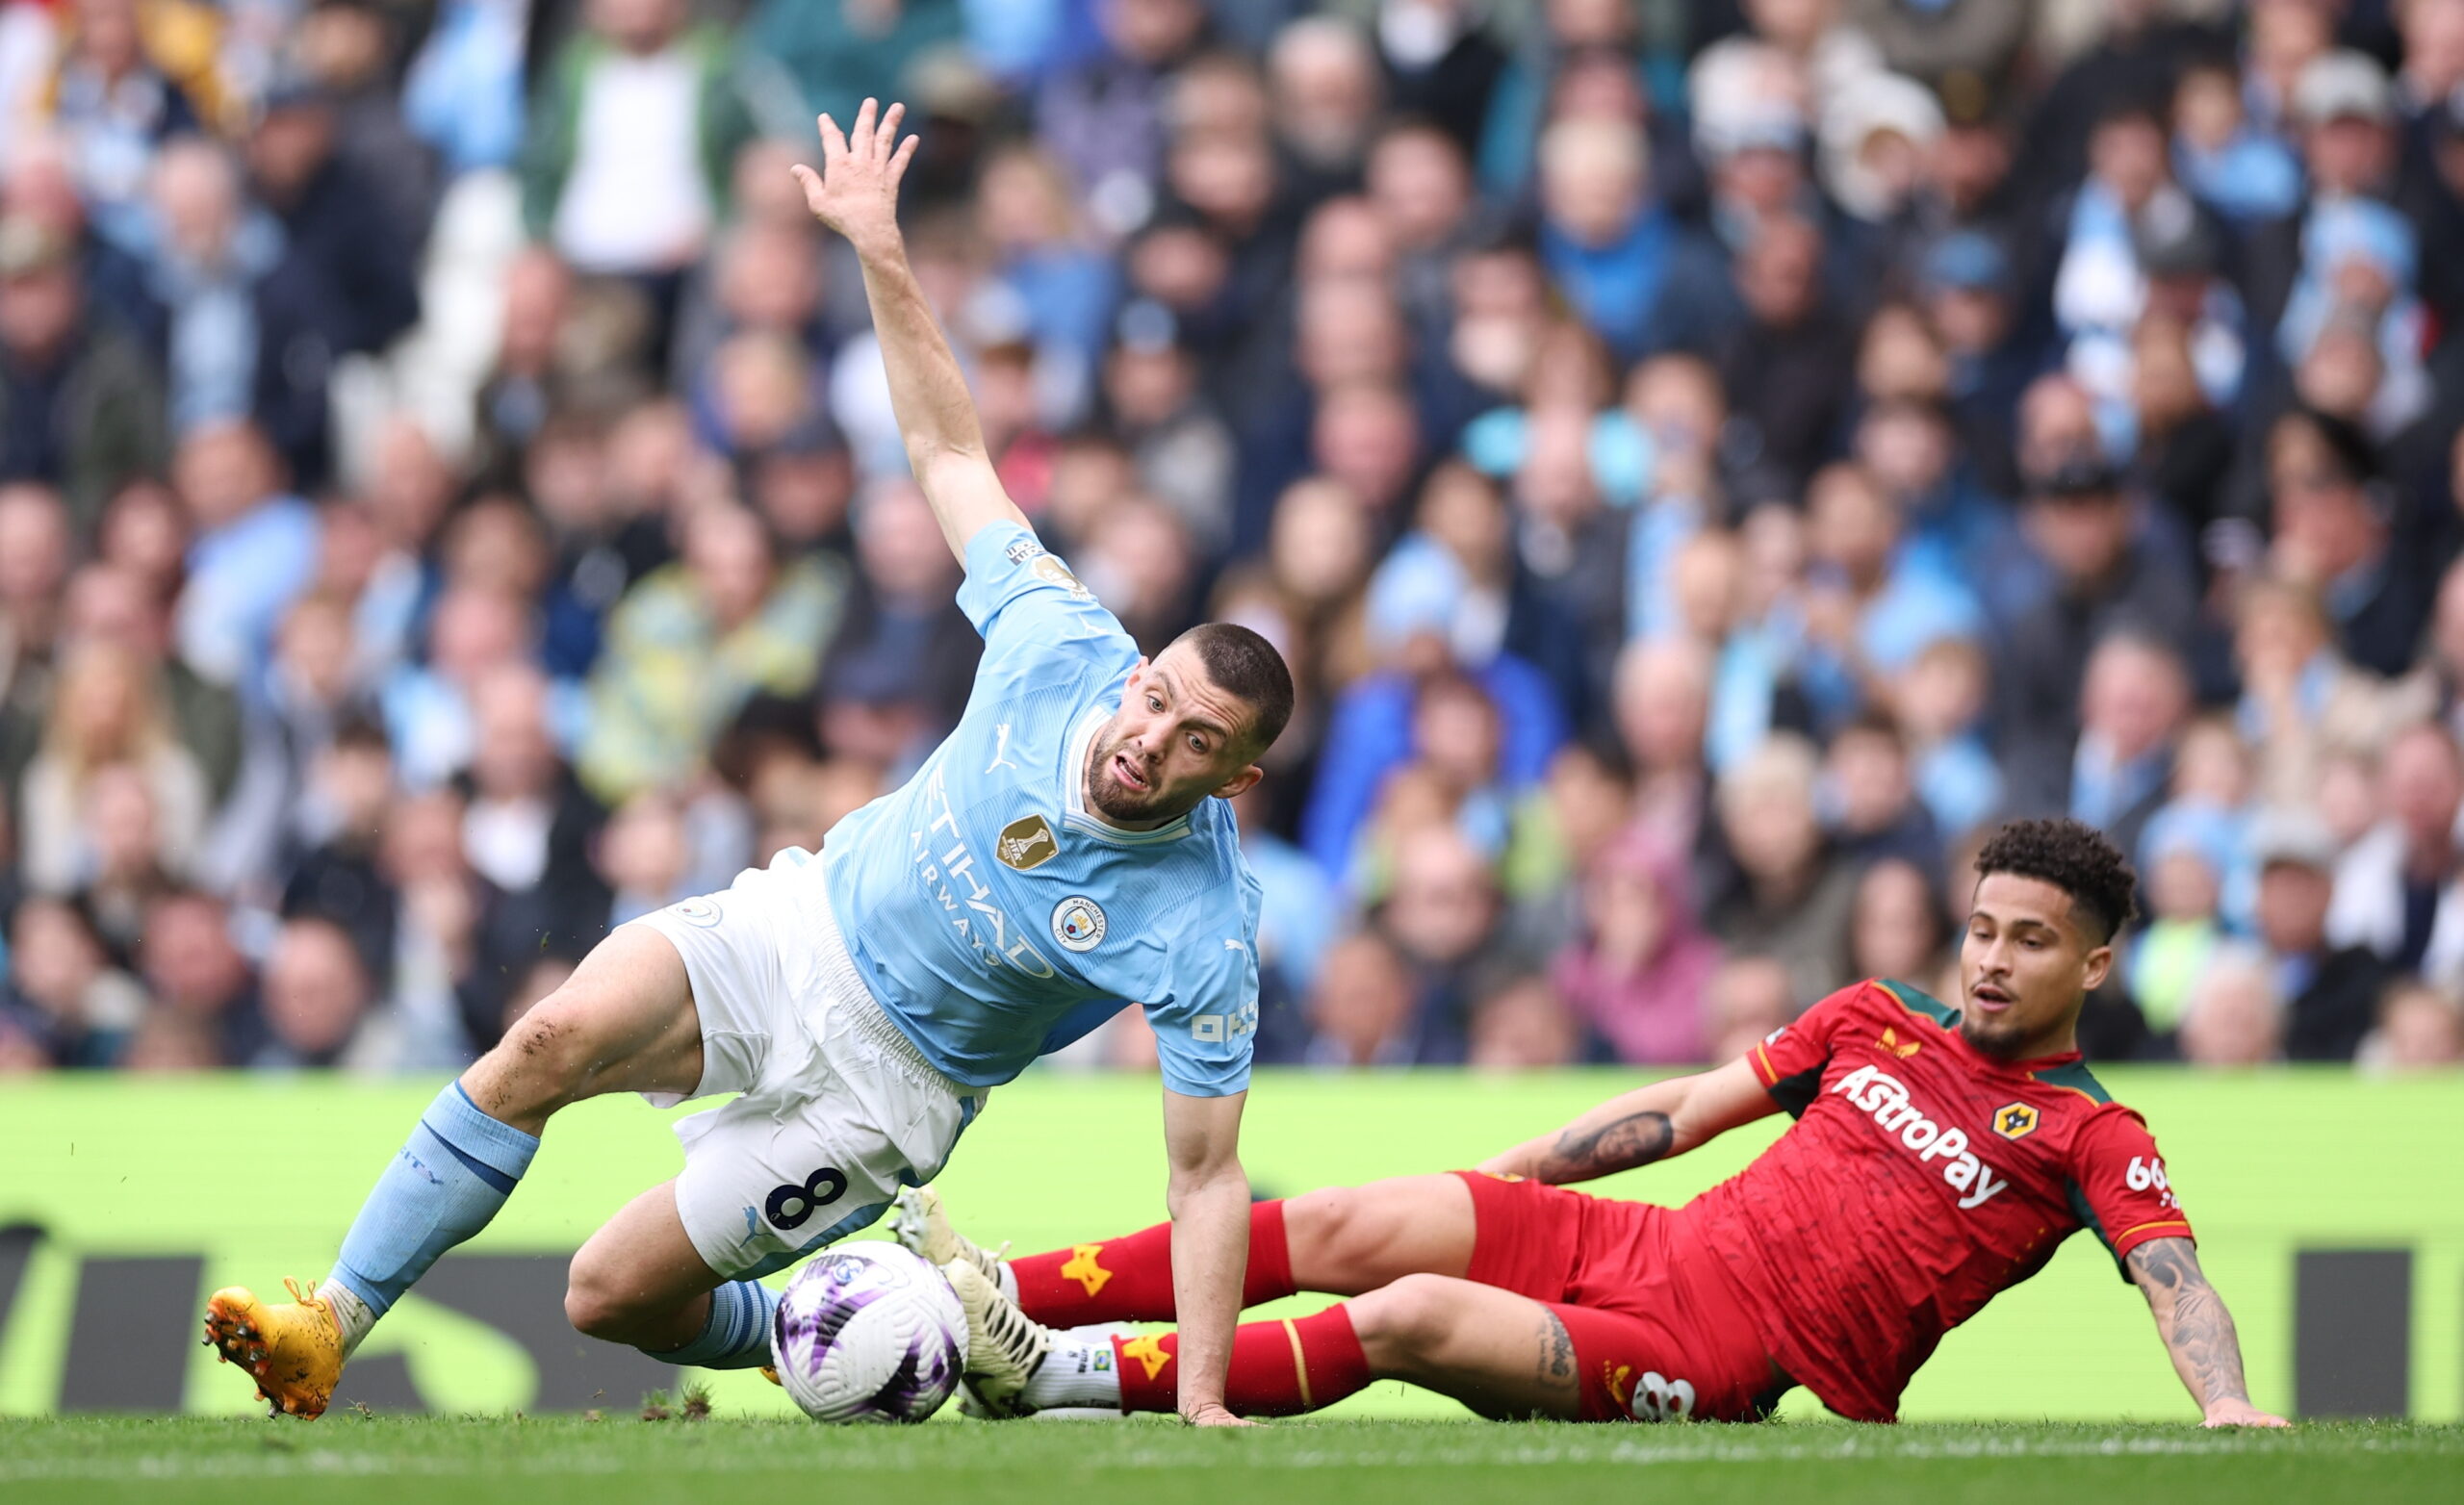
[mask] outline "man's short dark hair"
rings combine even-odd
[[[1254,755],[1270,749],[1284,728],[1294,708],[1295,689],[1291,674],[1279,652],[1268,640],[1250,628],[1228,623],[1209,623],[1191,628],[1174,641],[1188,645],[1203,664],[1211,682],[1251,708],[1245,738]]]
[[[2108,943],[2137,916],[2137,875],[2120,850],[2098,829],[2071,818],[2009,821],[1993,833],[1976,856],[1975,870],[1979,880],[1997,873],[2041,880],[2063,890],[2071,899],[2073,913],[2097,946]]]

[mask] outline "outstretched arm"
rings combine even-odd
[[[1778,1110],[1778,1106],[1743,1059],[1709,1071],[1658,1082],[1621,1095],[1582,1114],[1562,1130],[1531,1140],[1484,1161],[1479,1169],[1499,1174],[1514,1174],[1554,1185],[1587,1181],[1682,1154],[1732,1129]]]
[[[963,561],[967,543],[983,526],[1002,521],[1028,522],[1005,494],[990,464],[977,414],[961,371],[907,260],[896,217],[897,191],[919,139],[896,140],[904,107],[893,103],[876,125],[876,101],[867,98],[847,137],[827,114],[818,118],[824,157],[820,172],[800,164],[793,168],[814,217],[847,240],[858,253],[896,415],[913,472],[953,550]]]
[[[1165,1091],[1165,1127],[1169,1168],[1168,1206],[1171,1220],[1171,1261],[1179,1339],[1179,1412],[1184,1420],[1200,1425],[1241,1424],[1224,1406],[1234,1331],[1239,1321],[1248,1248],[1250,1192],[1237,1151],[1240,1120],[1245,1092],[1218,1097],[1197,1097]]]
[[[2202,1410],[2205,1426],[2284,1426],[2284,1419],[2257,1410],[2248,1398],[2234,1323],[2221,1300],[2201,1270],[2193,1242],[2186,1237],[2154,1237],[2131,1250],[2125,1262],[2131,1276],[2143,1293],[2177,1373]]]

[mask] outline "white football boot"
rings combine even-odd
[[[961,1257],[941,1266],[962,1306],[968,1325],[969,1346],[962,1383],[970,1405],[962,1406],[963,1413],[992,1420],[1033,1416],[1037,1409],[1023,1399],[1028,1381],[1050,1353],[1054,1342],[1052,1332],[1033,1320],[974,1264]]]
[[[1006,1240],[996,1250],[987,1250],[954,1231],[937,1189],[928,1186],[903,1188],[895,1198],[891,1231],[898,1244],[938,1267],[958,1260],[972,1266],[1004,1294],[1014,1295],[1014,1280],[1008,1275],[1005,1257],[1011,1245]]]

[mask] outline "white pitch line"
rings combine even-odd
[[[2290,1453],[2292,1446],[2255,1434],[2247,1439],[2135,1437],[2038,1441],[1992,1439],[1939,1442],[1850,1439],[1831,1443],[1765,1445],[1705,1441],[1653,1444],[1630,1441],[1559,1446],[1426,1447],[1389,1451],[1302,1450],[1244,1457],[1232,1467],[1261,1470],[1481,1467],[1527,1468],[1582,1466],[1743,1465],[2124,1457]],[[148,1454],[110,1459],[0,1460],[0,1482],[329,1477],[599,1476],[638,1470],[647,1461],[594,1453],[506,1459],[401,1458],[321,1448],[299,1452],[195,1457],[183,1454]],[[742,1474],[797,1470],[810,1467],[810,1457],[721,1452],[679,1462],[695,1473]],[[2339,1452],[2399,1452],[2427,1456],[2464,1456],[2464,1434],[2399,1443],[2383,1439],[2360,1439],[2305,1456],[2328,1458]],[[1182,1470],[1192,1464],[1186,1451],[1141,1450],[1086,1459],[1090,1469]],[[847,1471],[900,1471],[914,1467],[920,1459],[885,1457],[878,1465],[843,1458],[832,1462]]]

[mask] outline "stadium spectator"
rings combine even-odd
[[[2029,778],[2012,769],[2014,784],[2044,787],[2060,778],[2059,767],[2080,735],[2080,687],[2094,647],[2116,630],[2127,629],[2178,649],[2190,640],[2194,591],[2187,574],[2148,541],[2113,468],[2093,455],[2040,456],[2047,467],[2040,470],[2025,450],[2062,443],[2051,434],[2027,431],[2071,421],[2092,425],[2084,393],[2058,376],[2033,387],[2023,415],[2022,460],[2033,475],[2022,519],[2031,543],[2050,570],[2051,587],[2013,623],[1996,667],[1998,736],[2006,756],[2022,754],[2045,771]]]
[[[1730,945],[1777,957],[1787,965],[1793,997],[1816,1000],[1846,982],[1848,939],[1857,885],[1856,869],[1827,841],[1816,816],[1816,753],[1805,737],[1776,732],[1758,751],[1719,778],[1716,799],[1719,829],[1733,859],[1734,875],[1710,908],[1711,929]]]
[[[716,29],[695,24],[682,0],[592,0],[583,29],[570,38],[552,62],[530,108],[523,167],[525,225],[535,240],[549,241],[579,271],[641,278],[659,303],[672,307],[680,274],[698,256],[723,214],[734,152],[749,133],[734,44]]]
[[[1619,1060],[1635,1064],[1674,1064],[1703,1059],[1706,1041],[1704,994],[1720,959],[1718,944],[1705,932],[1693,908],[1682,860],[1659,848],[1650,834],[1636,831],[1620,838],[1594,855],[1582,876],[1582,933],[1557,959],[1553,975],[1557,993],[1609,1043]]]
[[[1303,1057],[1305,1063],[1324,1068],[1411,1064],[1416,1057],[1413,985],[1408,970],[1395,948],[1375,932],[1362,931],[1338,941],[1328,949],[1307,1009],[1311,1035]]]
[[[1514,981],[1478,1001],[1472,1015],[1466,1063],[1476,1070],[1517,1071],[1564,1067],[1580,1061],[1585,1042],[1581,1024],[1541,979],[1527,978]]]
[[[2379,958],[2363,946],[2334,946],[2326,931],[2336,855],[2331,837],[2316,814],[2298,808],[2268,812],[2255,823],[2249,839],[2252,858],[2259,870],[2254,928],[2284,1014],[2275,1041],[2294,1059],[2348,1060],[2372,1024],[2387,972]]]
[[[282,611],[309,583],[316,560],[320,529],[318,515],[308,503],[285,490],[276,454],[264,433],[245,421],[204,425],[183,437],[172,472],[191,536],[175,630],[180,653],[192,667],[215,681],[250,691],[262,671]]]
[[[286,924],[338,928],[360,964],[349,1061],[441,1069],[489,1042],[598,931],[826,832],[937,745],[978,647],[896,435],[847,248],[816,227],[787,168],[867,94],[909,97],[924,140],[902,210],[911,252],[983,409],[988,458],[1043,540],[1150,649],[1201,613],[1255,625],[1290,661],[1298,704],[1240,820],[1266,899],[1261,1059],[1515,1066],[1630,1054],[1611,1006],[1684,993],[1634,959],[1647,888],[1694,942],[1697,1052],[1732,1057],[1852,974],[1936,984],[1978,832],[2015,810],[2077,813],[2138,857],[2149,911],[2082,1021],[2090,1055],[2436,1062],[2453,1031],[2429,988],[2464,988],[2455,816],[2464,800],[2464,406],[2455,0],[2335,12],[2311,0],[2024,8],[1969,0],[1751,0],[1692,21],[1623,0],[1107,0],[1087,4],[601,1],[546,13],[449,0],[420,29],[363,0],[315,4],[273,34],[185,5],[84,0],[9,12],[28,64],[0,96],[0,922],[38,952],[0,1015],[0,1065],[296,1061],[263,1021],[264,941]],[[2277,1048],[2233,956],[2256,945],[2283,1000]],[[1127,1028],[1090,1040],[1087,1063],[1151,1061],[1153,1041]]]
[[[171,1016],[205,1035],[211,1046],[211,1065],[229,1065],[248,1061],[262,1046],[264,1029],[252,970],[233,941],[228,907],[211,895],[192,889],[175,889],[156,897],[144,913],[142,937],[136,951],[150,996],[150,1017]]]
[[[1356,832],[1371,811],[1385,775],[1411,757],[1417,706],[1425,685],[1453,672],[1468,676],[1496,706],[1501,733],[1496,774],[1509,795],[1536,782],[1565,733],[1562,714],[1536,670],[1506,652],[1466,661],[1455,642],[1468,587],[1463,571],[1442,545],[1421,536],[1399,548],[1373,579],[1365,605],[1367,634],[1381,663],[1346,689],[1331,711],[1309,806],[1302,822],[1303,843],[1330,876],[1341,877],[1350,864]]]
[[[2180,1031],[2181,1059],[2194,1067],[2229,1070],[2265,1066],[2282,1059],[2286,1007],[2276,972],[2266,959],[2237,949],[2211,960],[2201,975]]]
[[[103,1068],[115,1065],[142,1016],[147,1003],[138,982],[114,964],[87,914],[69,900],[38,895],[19,902],[9,931],[9,973],[5,996],[0,996],[0,1015],[53,1065],[70,1068]]]
[[[1792,1021],[1799,1011],[1785,965],[1774,957],[1752,955],[1731,956],[1712,977],[1705,995],[1710,1059],[1725,1060],[1741,1058],[1758,1042]]]
[[[346,931],[328,921],[301,918],[286,922],[275,936],[265,966],[264,1008],[269,1037],[252,1063],[260,1067],[343,1066],[363,1070],[382,1069],[398,1064],[386,1054],[385,1028],[372,1013],[373,999],[362,958]]]
[[[2226,941],[2220,911],[2226,880],[2240,868],[2240,831],[2228,807],[2205,801],[2176,800],[2153,813],[2143,835],[2140,860],[2149,911],[2127,960],[2127,984],[2150,1030],[2161,1039],[2169,1038],[2187,1012],[2194,983]]]
[[[145,664],[123,649],[97,642],[76,649],[61,664],[39,751],[25,769],[19,805],[21,858],[29,885],[53,895],[76,892],[102,876],[107,855],[124,867],[147,859],[173,872],[185,870],[196,857],[210,810],[208,784],[194,756],[179,740]],[[107,853],[93,804],[116,785],[123,796],[130,778],[150,807],[141,824],[151,838],[136,849]],[[117,802],[122,813],[137,813],[125,798]],[[138,833],[122,829],[112,833],[135,841]]]
[[[1865,867],[1859,880],[1850,928],[1849,969],[1853,976],[1901,979],[1929,988],[1932,980],[1940,976],[1950,952],[1944,906],[1927,871],[1905,858],[1886,856]]]
[[[2365,945],[2397,971],[2451,979],[2464,972],[2464,896],[2457,887],[2460,867],[2456,835],[2459,812],[2464,812],[2464,761],[2451,733],[2442,726],[2425,723],[2395,734],[2379,761],[2379,804],[2385,817],[2341,855],[2335,873],[2335,896],[2326,926],[2334,945]]]
[[[1506,912],[1487,860],[1468,839],[1447,825],[1431,823],[1402,833],[1395,844],[1392,886],[1373,913],[1375,929],[1399,957],[1408,980],[1409,1011],[1390,1030],[1385,1047],[1414,1064],[1452,1064],[1465,1060],[1472,1017],[1480,1001],[1515,978],[1533,972],[1535,959],[1508,929]]]
[[[166,448],[160,375],[138,345],[100,309],[89,311],[72,243],[57,229],[27,217],[0,217],[0,479],[35,479],[59,487],[81,521],[90,523],[114,489],[160,465]]]
[[[335,369],[348,357],[376,355],[420,319],[421,307],[416,272],[417,229],[394,219],[385,187],[339,150],[336,100],[324,86],[303,76],[283,81],[266,94],[244,144],[251,196],[278,221],[282,232],[280,257],[262,284],[253,417],[281,457],[293,485],[314,492],[326,480],[331,464],[329,385]]]
[[[578,766],[586,785],[603,801],[618,801],[641,788],[692,773],[716,729],[757,690],[791,696],[809,688],[843,610],[843,576],[831,560],[779,561],[758,521],[736,506],[704,508],[684,525],[683,559],[640,580],[609,615],[606,646],[591,679],[591,727],[579,751]]]
[[[2381,1003],[2377,1025],[2356,1054],[2356,1063],[2367,1070],[2395,1075],[2454,1068],[2464,1062],[2464,1010],[2447,991],[2419,982],[2400,981],[2391,985]]]

